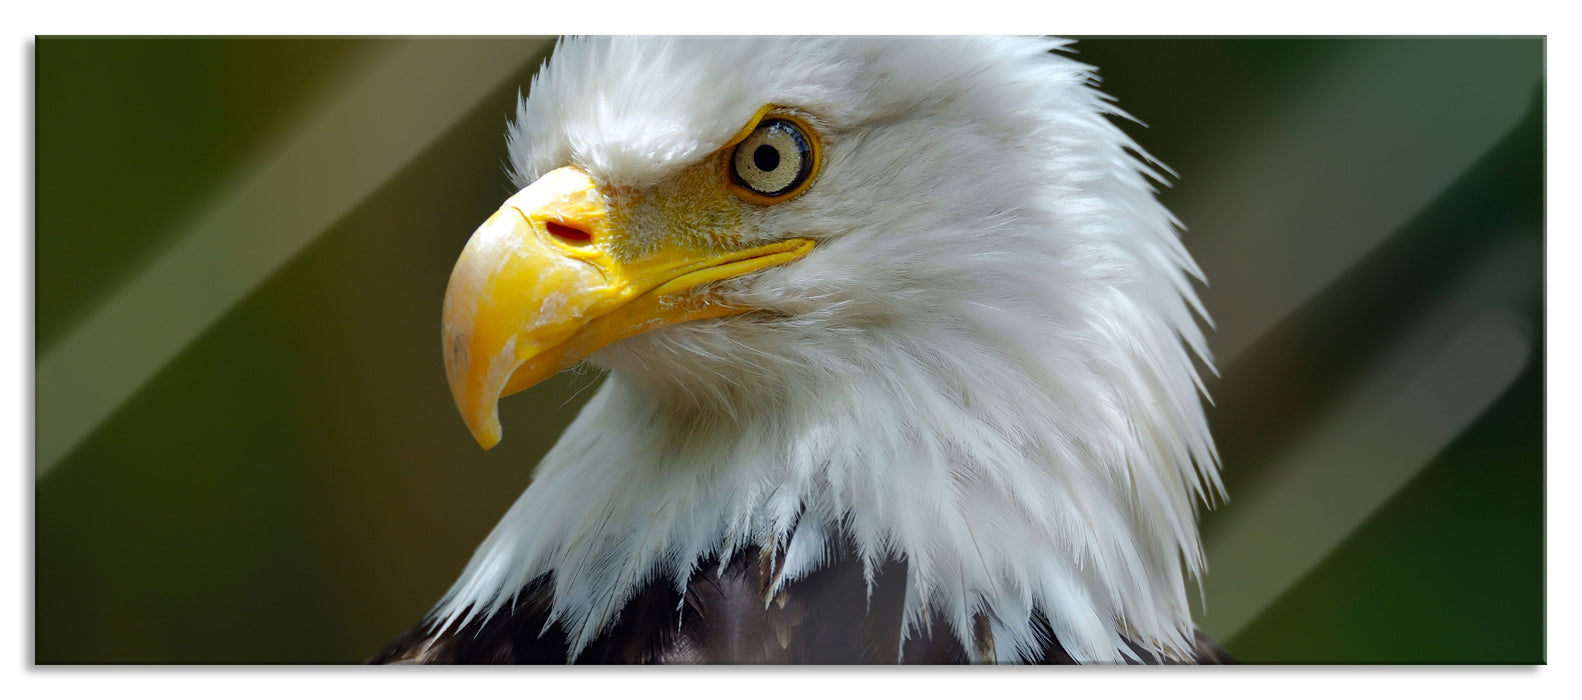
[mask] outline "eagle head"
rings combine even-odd
[[[610,625],[637,586],[661,579],[684,585],[701,561],[753,546],[784,552],[778,587],[820,569],[844,546],[873,568],[892,558],[907,562],[906,635],[918,634],[937,615],[964,641],[986,619],[999,660],[1027,660],[1040,645],[1038,615],[1077,661],[1123,661],[1129,641],[1168,655],[1182,655],[1193,637],[1185,584],[1203,571],[1195,507],[1220,489],[1196,363],[1209,364],[1192,278],[1200,275],[1153,190],[1162,170],[1110,120],[1122,115],[1096,87],[1092,69],[1065,56],[1066,43],[1043,38],[606,38],[565,40],[534,80],[507,135],[516,193],[472,236],[456,265],[444,303],[443,344],[451,390],[467,425],[485,449],[501,439],[496,402],[580,361],[608,369],[608,376],[434,613],[440,623],[496,613],[528,580],[553,578],[554,620],[566,628],[574,652]]]

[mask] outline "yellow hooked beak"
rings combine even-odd
[[[458,259],[448,285],[443,307],[442,338],[446,369],[452,395],[470,431],[484,449],[492,448],[502,437],[497,408],[499,398],[526,389],[612,342],[671,324],[754,311],[725,303],[701,286],[798,259],[813,249],[812,240],[792,239],[744,249],[726,250],[711,237],[692,230],[663,236],[655,251],[631,261],[616,254],[624,233],[612,219],[604,194],[587,174],[569,167],[552,171],[512,197],[475,232]]]

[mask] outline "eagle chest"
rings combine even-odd
[[[618,620],[575,658],[576,663],[823,664],[966,663],[970,657],[939,620],[901,645],[907,572],[905,562],[890,561],[875,569],[871,593],[860,562],[851,556],[788,584],[771,597],[771,585],[784,563],[783,555],[753,548],[738,553],[722,567],[717,559],[703,561],[681,594],[666,581],[648,583],[624,606]],[[374,663],[566,663],[568,654],[567,635],[558,623],[548,625],[552,588],[545,577],[528,584],[511,610],[435,633],[423,625],[414,628],[375,658]],[[986,624],[980,639],[988,640]]]

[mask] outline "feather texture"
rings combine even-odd
[[[848,546],[870,589],[886,561],[906,562],[901,642],[947,630],[974,661],[1038,661],[1051,633],[1073,661],[1121,663],[1145,654],[1184,660],[1197,654],[1186,586],[1204,572],[1195,508],[1221,494],[1215,449],[1204,418],[1197,364],[1210,365],[1192,278],[1201,276],[1153,189],[1166,174],[1111,121],[1124,116],[1097,90],[1094,70],[1063,55],[1064,42],[1027,38],[617,38],[565,40],[534,81],[508,134],[513,177],[520,186],[561,165],[578,165],[609,188],[647,189],[723,146],[763,104],[795,109],[823,139],[823,168],[804,195],[756,212],[742,235],[765,241],[800,235],[820,242],[804,259],[723,284],[728,298],[766,312],[670,326],[608,346],[589,359],[610,373],[431,616],[435,629],[476,625],[516,607],[531,582],[544,597],[543,625],[563,630],[572,657],[616,626],[633,597],[657,584],[682,595],[702,568],[758,548],[786,553],[768,595],[815,575]]]

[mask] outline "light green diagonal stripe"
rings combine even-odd
[[[41,478],[193,340],[269,276],[403,168],[507,80],[549,53],[552,38],[520,39],[410,40],[393,49],[321,109],[177,238],[173,245],[62,339],[50,354],[39,359],[36,370],[36,477]]]
[[[1333,551],[1460,434],[1470,427],[1518,378],[1531,357],[1533,334],[1516,312],[1532,293],[1530,264],[1541,257],[1532,238],[1511,237],[1515,240],[1488,254],[1434,310],[1404,330],[1386,359],[1374,365],[1347,397],[1280,459],[1268,484],[1237,496],[1218,535],[1205,543],[1210,572],[1204,583],[1208,607],[1198,619],[1201,626],[1217,639],[1230,640]]]

